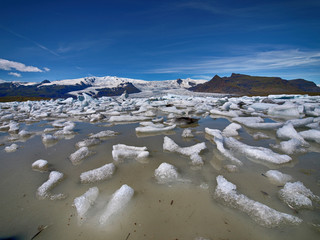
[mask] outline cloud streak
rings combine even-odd
[[[17,77],[21,77],[21,74],[19,73],[13,72],[9,72],[8,75],[11,75]]]
[[[0,69],[3,70],[10,71],[14,69],[21,72],[42,72],[44,71],[36,67],[32,66],[26,66],[25,64],[17,62],[4,59],[0,58]]]
[[[296,49],[291,49],[289,50],[282,50],[258,52],[253,54],[248,55],[225,57],[215,57],[203,59],[195,63],[180,63],[179,65],[161,68],[152,70],[153,73],[201,73],[203,74],[215,72],[240,72],[253,71],[285,69],[300,67],[320,67],[320,51],[303,51]]]

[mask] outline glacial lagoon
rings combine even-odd
[[[307,96],[229,97],[168,95],[148,98],[122,97],[93,99],[86,95],[77,99],[1,103],[0,124],[0,184],[1,198],[0,239],[181,239],[320,239],[320,98]]]

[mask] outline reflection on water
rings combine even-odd
[[[52,123],[42,122],[23,126],[23,128],[36,134],[22,142],[16,142],[20,146],[16,152],[8,153],[4,151],[5,145],[0,146],[0,188],[1,192],[0,205],[0,239],[30,239],[39,232],[35,239],[194,239],[198,237],[209,239],[319,239],[320,210],[317,204],[315,209],[294,211],[280,201],[278,196],[279,186],[271,184],[262,174],[269,170],[267,166],[242,158],[244,166],[239,167],[237,171],[232,171],[225,165],[232,164],[218,152],[214,143],[204,133],[204,127],[223,129],[230,123],[227,119],[207,117],[199,120],[199,124],[192,127],[194,138],[188,139],[181,137],[184,128],[177,128],[169,133],[137,135],[134,130],[140,124],[136,123],[108,126],[110,125],[83,123],[77,122],[73,138],[63,138],[51,145],[44,145],[41,139],[41,135],[44,129],[50,127]],[[227,207],[216,201],[212,196],[216,185],[217,175],[222,175],[237,186],[239,192],[276,210],[294,215],[305,220],[300,226],[282,226],[270,229],[262,227],[241,211]],[[132,146],[146,146],[151,155],[146,161],[140,162],[133,160],[117,163],[116,170],[112,178],[98,183],[80,184],[80,174],[112,162],[112,146],[120,143]],[[317,195],[320,195],[320,175],[319,146],[312,144],[316,151],[302,155],[293,156],[293,163],[281,167],[281,172],[292,175],[295,181],[301,181]],[[32,163],[39,159],[46,159],[49,163],[49,169],[61,172],[65,175],[65,179],[52,190],[52,194],[63,193],[69,195],[66,199],[58,201],[40,200],[36,197],[37,188],[48,179],[49,173],[34,172],[31,167]],[[135,190],[133,198],[120,214],[116,215],[105,225],[98,224],[101,214],[112,194],[124,184],[127,184]],[[74,167],[68,157],[77,149],[74,144],[101,130],[114,130],[120,135],[103,140],[101,144],[89,148],[94,153]],[[179,154],[163,151],[163,138],[168,135],[181,147],[191,146],[200,142],[205,142],[207,149],[201,153],[205,166],[193,168],[190,159]],[[75,198],[83,194],[92,186],[97,186],[100,192],[97,201],[88,213],[84,221],[79,221],[76,211],[72,205]],[[188,181],[159,185],[154,177],[154,171],[163,161],[175,166],[182,178]],[[251,135],[253,130],[242,128],[239,139],[246,144],[266,147],[276,142],[274,132],[262,131],[273,139],[254,140]],[[7,143],[8,133],[0,133],[1,142]]]

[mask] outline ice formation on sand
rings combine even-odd
[[[217,182],[217,186],[215,190],[214,195],[215,199],[222,201],[226,205],[235,208],[244,212],[249,215],[252,219],[262,226],[271,228],[276,227],[282,224],[289,224],[296,225],[301,223],[303,219],[284,213],[280,212],[265,205],[259,202],[253,200],[242,194],[240,194],[236,191],[237,189],[236,185],[226,180],[223,176],[220,175],[216,177]]]
[[[18,145],[16,144],[12,144],[9,146],[5,147],[5,149],[4,150],[8,153],[14,152],[18,149]]]
[[[165,163],[161,163],[159,167],[155,170],[154,174],[159,183],[168,183],[173,182],[178,180],[179,176],[179,175],[175,166],[172,165],[164,162]]]
[[[94,182],[106,180],[106,179],[111,178],[114,173],[116,168],[114,164],[112,163],[108,163],[110,164],[106,164],[101,167],[88,171],[81,173],[80,177],[81,183],[92,183]]]
[[[37,171],[44,172],[48,170],[48,161],[41,159],[37,160],[32,164],[32,169]]]
[[[129,186],[125,184],[113,194],[111,198],[103,212],[99,220],[100,224],[106,224],[112,216],[116,215],[118,213],[125,208],[133,196],[134,194],[134,190]]]
[[[270,180],[270,182],[276,185],[281,185],[286,183],[287,182],[292,180],[292,177],[290,175],[279,172],[281,171],[275,170],[270,170],[265,173],[266,177]]]
[[[251,146],[243,143],[231,137],[227,137],[229,138],[225,138],[225,142],[228,148],[251,159],[256,160],[263,163],[282,164],[290,162],[293,159],[289,156],[276,153],[271,150],[267,148],[261,147]]]
[[[66,195],[59,193],[61,194],[51,194],[50,191],[53,188],[62,180],[64,176],[63,173],[61,173],[57,171],[51,171],[49,175],[49,179],[40,186],[37,190],[37,194],[38,198],[42,200],[47,198],[51,200],[65,199]]]
[[[110,130],[104,130],[106,131],[102,131],[98,133],[92,135],[91,134],[89,138],[104,138],[116,136],[118,133],[114,131]]]
[[[137,133],[152,133],[163,132],[172,130],[177,126],[175,125],[166,126],[162,124],[155,124],[151,122],[146,122],[149,124],[140,124],[143,126],[138,127],[135,129]]]
[[[297,209],[304,208],[311,209],[312,207],[312,200],[319,202],[320,201],[320,197],[313,194],[311,190],[305,187],[303,183],[299,181],[298,182],[291,183],[293,182],[287,182],[284,187],[284,188],[279,191],[279,196],[290,208]]]
[[[196,144],[192,146],[188,147],[181,147],[176,144],[173,140],[166,136],[164,138],[163,149],[168,151],[171,152],[176,152],[186,156],[190,157],[191,160],[193,165],[203,165],[203,161],[200,155],[199,155],[202,150],[206,149],[206,146],[204,142]]]
[[[209,135],[214,137],[213,140],[215,143],[219,152],[224,156],[236,164],[241,166],[242,164],[242,162],[240,160],[233,156],[233,154],[228,150],[224,147],[224,141],[225,137],[223,137],[221,131],[217,129],[215,129],[205,128],[205,132]]]
[[[240,125],[236,123],[232,123],[230,124],[222,131],[222,135],[226,137],[237,136],[239,135],[238,130],[241,129],[241,125]]]
[[[96,187],[92,187],[86,192],[82,195],[74,199],[74,205],[76,208],[78,215],[78,219],[83,221],[88,211],[94,204],[99,194],[99,189]]]
[[[122,144],[118,144],[113,146],[112,154],[114,161],[119,162],[128,159],[142,160],[148,157],[149,156],[149,152],[148,152],[146,147],[141,147],[129,146]]]
[[[83,159],[90,155],[90,151],[89,151],[88,147],[82,147],[75,152],[71,154],[69,158],[71,161],[73,165],[75,165],[80,164]]]

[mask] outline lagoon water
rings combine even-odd
[[[4,148],[14,143],[7,138],[13,135],[5,131],[0,132],[1,145],[0,150],[0,213],[0,239],[30,239],[38,233],[39,225],[47,226],[34,239],[156,239],[266,239],[320,239],[320,215],[319,202],[313,201],[313,209],[304,209],[294,210],[280,200],[278,193],[283,186],[273,184],[264,176],[268,170],[275,169],[292,176],[295,181],[300,181],[316,195],[320,197],[320,144],[310,141],[310,151],[302,154],[291,154],[292,160],[288,164],[273,165],[252,161],[245,157],[236,155],[243,165],[238,167],[236,172],[228,170],[226,166],[233,163],[225,158],[218,150],[211,136],[205,133],[205,128],[222,130],[231,123],[230,118],[208,115],[200,115],[198,123],[176,128],[170,131],[151,134],[137,134],[135,129],[140,123],[109,124],[107,119],[93,123],[72,119],[75,124],[74,135],[60,139],[47,146],[41,140],[44,129],[52,127],[54,119],[46,118],[30,123],[20,120],[20,128],[34,133],[30,138],[14,140],[18,147],[16,151],[7,153]],[[213,195],[217,184],[216,177],[221,175],[237,186],[237,191],[251,199],[266,205],[278,211],[298,217],[304,221],[299,225],[281,224],[279,226],[267,227],[261,225],[241,210],[226,205]],[[131,159],[115,163],[116,171],[111,178],[101,182],[80,184],[80,173],[114,162],[111,149],[117,144],[125,144],[131,146],[146,147],[151,155],[142,161]],[[116,214],[105,224],[99,224],[99,218],[113,193],[125,183],[134,189],[134,195],[127,205]],[[106,130],[112,130],[120,134],[102,139],[100,144],[88,148],[93,153],[77,165],[73,165],[69,159],[70,155],[78,149],[74,145],[92,134]],[[249,145],[270,148],[270,144],[280,143],[275,130],[254,130],[243,126],[239,131],[238,140]],[[203,166],[193,166],[189,157],[163,150],[164,136],[168,136],[182,148],[204,142],[207,148],[200,155],[204,162]],[[40,200],[36,195],[38,187],[48,180],[49,172],[54,170],[64,173],[64,179],[52,189],[52,193],[62,193],[68,195],[64,200]],[[80,219],[73,204],[74,199],[85,193],[88,189],[97,186],[100,192],[95,203],[86,215],[85,219]],[[177,169],[182,180],[161,185],[154,177],[154,171],[164,162],[174,165]],[[39,159],[46,159],[49,163],[49,171],[45,172],[34,171],[31,167],[32,163]],[[191,129],[194,137],[185,139],[181,135],[186,126]],[[267,135],[267,139],[256,140],[252,137],[255,132],[261,132]],[[158,117],[167,117],[167,113],[156,111]],[[265,118],[266,122],[274,122],[273,118]],[[304,126],[301,130],[307,130]]]

